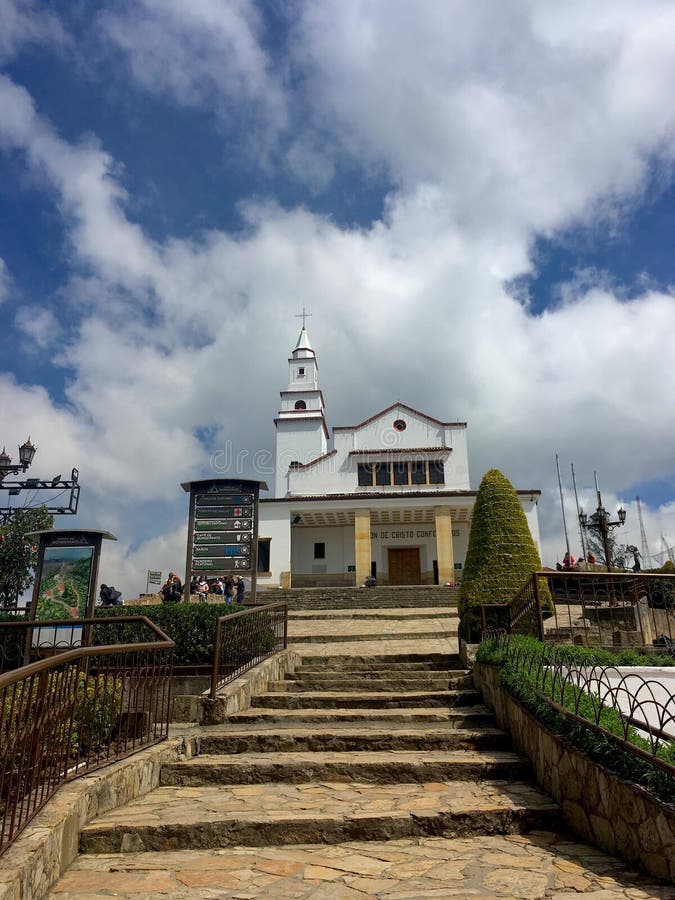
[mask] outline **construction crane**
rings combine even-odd
[[[640,530],[642,566],[649,568],[651,556],[645,530],[640,499],[639,496],[636,496],[636,501]]]

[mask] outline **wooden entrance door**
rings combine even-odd
[[[421,583],[421,575],[420,552],[419,548],[389,548],[388,553],[388,584],[393,585],[409,585]]]

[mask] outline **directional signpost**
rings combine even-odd
[[[268,489],[266,483],[243,479],[211,479],[186,483],[182,486],[190,495],[185,594],[189,598],[189,583],[193,576],[204,575],[208,578],[239,575],[250,582],[249,602],[255,602],[256,586],[258,528],[258,507],[259,491]]]

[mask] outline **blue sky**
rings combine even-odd
[[[641,496],[648,535],[658,550],[662,533],[675,544],[675,376],[670,362],[675,321],[673,245],[675,121],[673,108],[675,8],[657,0],[606,2],[405,2],[401,0],[275,3],[160,0],[66,4],[0,0],[0,423],[10,454],[29,432],[39,449],[34,468],[44,475],[78,466],[83,487],[80,524],[112,530],[120,538],[101,577],[143,587],[146,568],[174,568],[184,551],[185,499],[178,483],[208,474],[212,452],[273,448],[273,417],[300,322],[293,317],[306,305],[331,425],[355,423],[399,398],[439,418],[468,420],[472,484],[495,465],[520,488],[540,487],[544,562],[564,552],[555,478],[555,452],[567,473],[572,460],[588,507],[596,468],[607,505],[624,502],[630,511],[623,539],[640,543],[633,497]]]

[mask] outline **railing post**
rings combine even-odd
[[[222,633],[222,621],[219,617],[216,624],[216,630],[214,642],[214,649],[212,665],[210,699],[215,701],[217,690],[219,665],[221,649]]]
[[[543,620],[539,587],[537,574],[533,573],[532,577],[533,583],[533,592],[535,600],[536,622],[538,639],[543,643],[544,637],[544,631]]]
[[[284,604],[283,609],[283,618],[284,622],[283,637],[283,650],[287,649],[288,618],[288,604]]]

